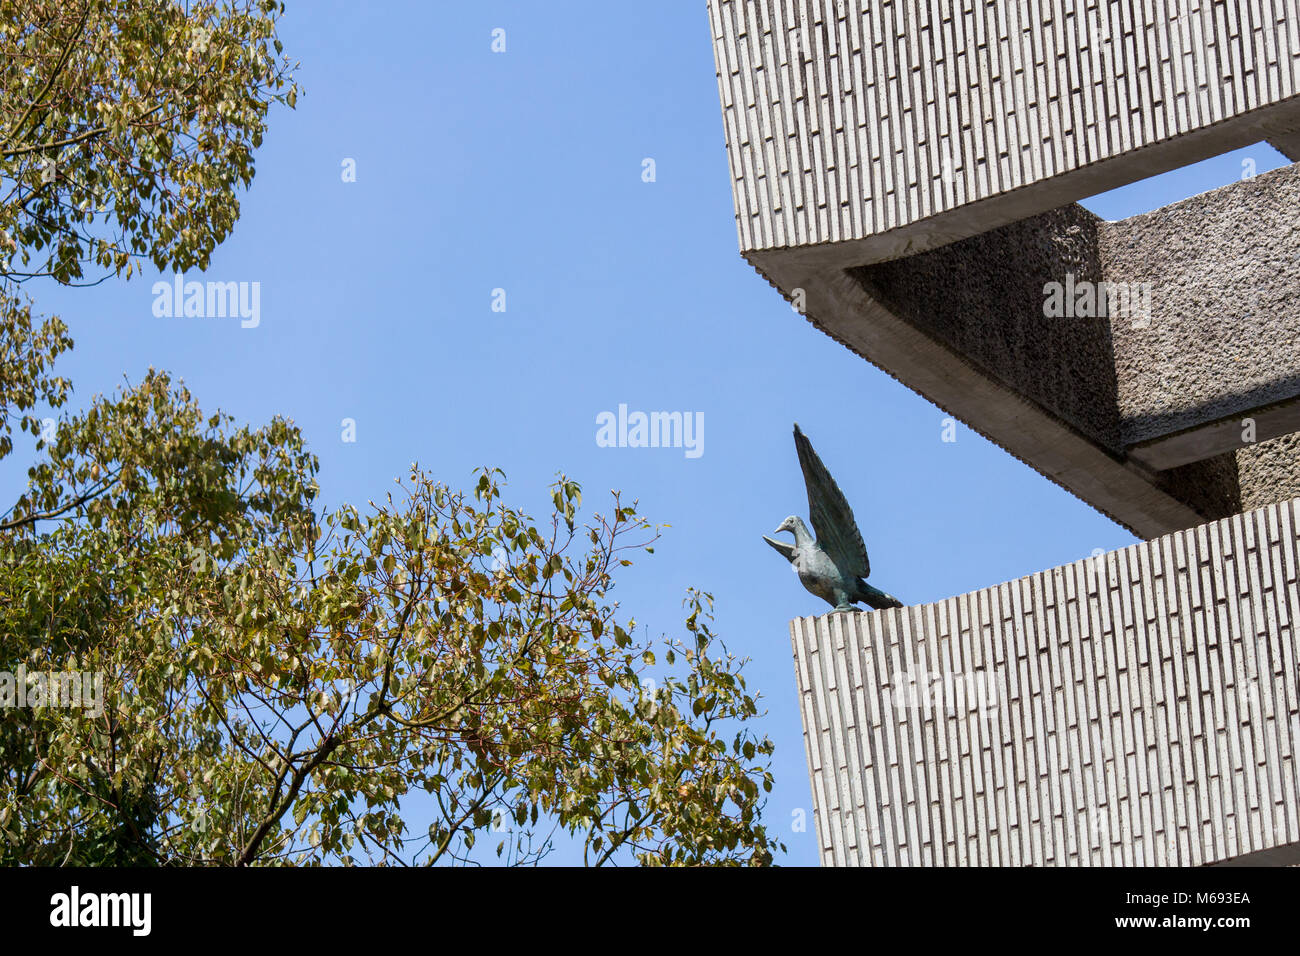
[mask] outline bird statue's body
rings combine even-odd
[[[793,515],[786,518],[774,533],[791,532],[794,537],[794,545],[765,536],[764,540],[788,560],[806,589],[831,604],[837,610],[852,610],[854,602],[863,602],[876,609],[903,607],[897,599],[864,581],[870,575],[870,564],[862,538],[847,500],[796,423],[794,437],[808,495],[810,519],[816,532],[816,539],[800,518]]]

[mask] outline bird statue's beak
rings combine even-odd
[[[788,529],[783,525],[774,530],[773,534],[778,534],[783,532]]]

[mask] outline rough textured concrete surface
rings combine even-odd
[[[1121,424],[1118,417],[1116,369],[1111,323],[1107,317],[1044,316],[1044,285],[1049,282],[1101,283],[1106,280],[1100,252],[1100,230],[1104,222],[1080,206],[1070,205],[925,253],[850,271],[867,293],[896,315],[955,352],[979,370],[1115,453],[1122,449]]]
[[[793,620],[791,630],[820,853],[825,865],[1192,865],[1226,862],[1297,863],[1300,859],[1300,598],[1300,505],[1300,500],[1266,507],[935,604],[871,613],[837,613]]]
[[[1225,418],[1235,419],[1255,409],[1300,395],[1300,165],[1293,165],[1106,226],[1101,229],[1101,270],[1107,281],[1151,284],[1152,310],[1150,325],[1115,322],[1115,361],[1124,444],[1129,446]],[[1291,429],[1300,428],[1300,414]]]
[[[1240,506],[1237,510],[1255,509],[1269,502],[1300,496],[1300,433],[1295,433],[1245,447],[1233,453],[1238,467],[1237,481]]]

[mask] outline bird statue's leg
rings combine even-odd
[[[833,592],[836,604],[834,610],[838,612],[845,611],[856,611],[857,609],[851,602],[849,595],[836,587]]]

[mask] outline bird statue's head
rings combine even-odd
[[[790,515],[780,524],[774,533],[789,532],[795,535],[797,539],[800,535],[800,531],[806,532],[806,527],[801,519],[795,515]]]

